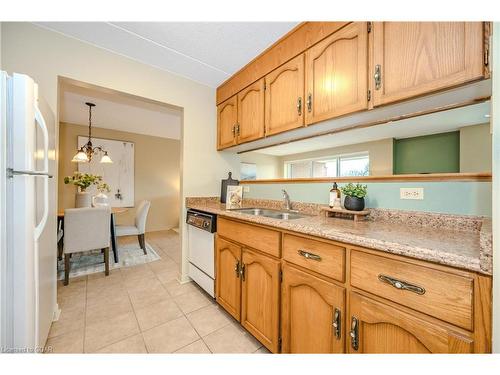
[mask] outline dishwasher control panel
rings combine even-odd
[[[193,226],[206,231],[212,233],[216,232],[216,215],[209,213],[192,209],[188,209],[186,217],[186,223]]]

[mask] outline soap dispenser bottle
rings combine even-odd
[[[340,206],[340,199],[341,195],[340,194],[340,190],[339,190],[336,182],[334,182],[333,185],[332,189],[330,190],[329,197],[329,204],[330,208],[332,208]]]

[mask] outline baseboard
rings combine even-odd
[[[58,303],[56,303],[54,308],[53,317],[52,321],[54,322],[59,320],[61,313],[61,309],[59,309]]]
[[[192,280],[187,274],[185,275],[179,274],[177,280],[180,284],[185,284],[191,282]]]

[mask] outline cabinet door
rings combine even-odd
[[[258,139],[264,137],[264,78],[260,79],[260,80],[238,93],[238,115],[237,138],[238,144]]]
[[[236,144],[235,129],[238,120],[237,113],[237,96],[235,95],[224,102],[217,106],[217,113],[218,135],[218,146],[218,150],[232,146]]]
[[[350,304],[350,315],[347,329],[350,333],[349,352],[354,353],[471,353],[473,349],[473,342],[471,338],[456,333],[444,326],[424,320],[418,317],[399,310],[395,308],[373,300],[355,293],[351,293]]]
[[[278,350],[279,328],[279,311],[280,277],[279,273],[280,269],[280,261],[244,248],[242,254],[242,293],[241,316],[241,324],[272,352],[277,354]]]
[[[344,343],[345,331],[343,327],[345,296],[345,289],[334,284],[302,271],[288,265],[283,265],[282,295],[282,353],[344,353]]]
[[[345,27],[311,48],[306,53],[306,124],[309,124],[368,108],[368,49],[367,22],[355,22]]]
[[[304,126],[304,75],[304,55],[302,54],[291,60],[267,75],[265,78],[266,85],[265,96],[265,127],[267,136]]]
[[[373,26],[373,64],[370,75],[374,78],[374,89],[373,93],[374,105],[380,105],[405,99],[449,87],[483,77],[483,24],[479,22],[375,22]],[[375,71],[379,78],[375,80]]]
[[[241,261],[241,248],[238,246],[219,237],[218,236],[216,248],[216,300],[224,309],[236,319],[240,320],[241,286],[240,277],[239,273]]]

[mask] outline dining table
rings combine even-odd
[[[110,234],[111,232],[111,250],[112,248],[115,263],[119,262],[118,250],[117,246],[115,222],[115,214],[119,214],[128,211],[128,208],[124,207],[111,207]],[[62,229],[64,226],[64,210],[60,210],[57,215],[58,217],[58,222],[62,220]]]

